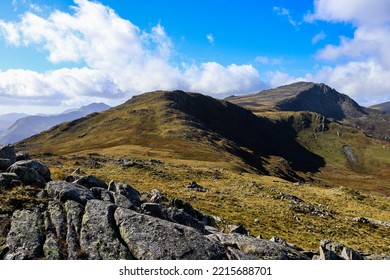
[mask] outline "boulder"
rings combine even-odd
[[[8,169],[13,163],[10,159],[0,158],[0,171],[4,171]]]
[[[282,245],[287,246],[298,251],[302,251],[304,250],[300,248],[294,244],[288,242],[281,238],[277,236],[273,236],[270,240],[270,241],[278,243]]]
[[[124,195],[120,193],[113,193],[112,196],[113,194],[114,203],[119,206],[124,208],[128,208],[129,209],[134,207],[134,205],[130,200],[129,198]]]
[[[43,221],[40,213],[38,213],[28,210],[18,210],[13,213],[11,225],[11,228],[7,236],[6,245],[8,251],[4,258],[7,260],[27,260],[39,258],[43,256],[44,234],[44,230]]]
[[[15,163],[8,168],[7,172],[16,173],[20,178],[24,185],[31,185],[44,186],[47,182],[51,181],[51,176],[49,168],[41,162],[34,160],[25,160],[23,161],[19,161]]]
[[[109,190],[115,193],[121,194],[122,195],[126,197],[133,205],[137,205],[137,206],[141,204],[140,195],[140,193],[135,189],[129,185],[124,183],[116,183],[113,181],[112,180],[109,184]]]
[[[22,184],[19,177],[14,173],[0,173],[0,189],[1,187],[6,188],[11,188],[15,186],[18,186]]]
[[[176,207],[169,207],[168,209],[167,207],[167,212],[168,218],[169,220],[182,225],[189,226],[197,230],[202,233],[206,232],[205,231],[205,226],[203,223],[192,216],[186,213],[184,210],[175,208]]]
[[[13,146],[11,145],[0,146],[0,158],[4,159],[8,159],[11,161],[11,165],[12,164],[16,162],[16,154]]]
[[[207,192],[208,190],[204,188],[195,182],[193,182],[189,183],[186,187],[186,188],[196,190],[194,191],[203,192]]]
[[[150,202],[155,203],[162,203],[169,202],[169,201],[159,190],[155,189],[154,189],[151,191],[151,195]]]
[[[108,189],[108,185],[104,182],[96,177],[91,175],[89,176],[84,176],[73,181],[73,183],[81,185],[86,187],[90,189],[94,187],[98,188],[107,189]]]
[[[114,218],[114,214],[117,207],[116,205],[102,201],[96,200],[89,200],[86,205],[84,215],[82,221],[82,226],[80,236],[80,242],[81,248],[85,251],[89,258],[87,259],[98,260],[134,259],[127,247],[123,242],[118,229]]]
[[[202,260],[214,259],[222,260],[227,259],[226,249],[217,242],[209,239],[191,227],[181,225],[139,213],[128,209],[118,208],[115,213],[114,217],[119,228],[120,234],[135,258],[143,260]]]
[[[308,260],[309,258],[304,254],[293,249],[271,241],[235,233],[230,234],[222,233],[212,234],[206,236],[211,240],[217,241],[222,244],[226,247],[229,248],[233,247],[238,249],[243,253],[247,254],[250,259],[254,257],[258,259],[269,260]]]
[[[72,200],[65,201],[65,206],[67,226],[66,242],[68,255],[68,259],[72,260],[77,259],[86,259],[87,257],[86,253],[81,249],[80,244],[80,235],[83,213],[84,215],[84,206]]]
[[[95,197],[97,199],[109,202],[114,203],[114,198],[113,193],[105,189],[100,188],[96,187],[94,187],[90,189]]]
[[[249,233],[247,229],[242,225],[238,225],[238,226],[233,227],[230,232],[231,233],[236,233],[244,235],[249,235]]]
[[[55,260],[60,260],[65,259],[66,255],[65,247],[66,229],[65,213],[63,208],[61,204],[57,202],[50,201],[47,209],[44,214],[45,234],[46,235],[45,242],[43,248],[44,255],[46,259]]]
[[[334,242],[330,240],[321,240],[320,245],[320,255],[319,259],[324,260],[335,260],[339,259],[350,260],[364,260],[363,256],[359,253],[344,245],[340,243]]]
[[[16,161],[29,160],[31,160],[31,158],[29,154],[27,152],[23,151],[20,151],[16,153]]]
[[[86,187],[79,185],[62,181],[51,181],[46,185],[45,189],[49,197],[53,198],[59,201],[64,202],[68,200],[72,200],[83,205],[87,203],[87,200],[96,199],[92,192]]]

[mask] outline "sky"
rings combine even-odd
[[[104,102],[112,106],[122,103],[134,95],[149,91],[179,89],[207,94],[217,98],[223,98],[230,95],[247,94],[299,81],[307,81],[324,83],[351,97],[364,106],[390,101],[390,0],[302,0],[298,1],[276,0],[180,0],[144,0],[140,1],[106,0],[97,1],[77,0],[44,1],[40,0],[0,0],[0,114],[14,112],[35,113],[58,113],[68,108],[75,108],[94,102]]]

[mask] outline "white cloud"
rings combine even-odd
[[[291,15],[289,10],[286,9],[281,7],[275,7],[277,6],[273,7],[273,11],[279,16],[285,17],[292,26],[296,27],[297,25],[296,21],[293,19]]]
[[[390,0],[342,0],[344,1],[336,0],[314,0],[314,13],[309,14],[305,17],[307,21],[322,20],[340,22],[353,22],[358,25],[365,24],[378,24],[390,21]]]
[[[320,60],[332,63],[334,66],[322,67],[315,75],[308,75],[312,79],[326,83],[347,94],[364,104],[386,101],[390,100],[390,84],[387,79],[390,75],[390,40],[389,36],[390,32],[390,0],[379,0],[375,1],[367,0],[347,0],[343,1],[335,0],[315,0],[315,11],[305,17],[308,21],[318,20],[322,20],[330,22],[349,22],[354,24],[356,29],[352,38],[340,37],[340,43],[337,45],[328,45],[317,53],[316,58]]]
[[[268,65],[278,65],[282,64],[282,59],[280,58],[272,58],[264,56],[257,56],[255,59],[255,61],[261,64]]]
[[[213,35],[213,33],[212,35],[211,33],[206,36],[206,37],[209,43],[213,45],[215,41],[215,39]]]
[[[227,93],[231,94],[248,93],[256,91],[265,86],[260,79],[258,71],[251,65],[237,65],[233,64],[225,67],[215,62],[209,62],[207,63],[203,63],[200,67],[194,66],[191,67],[186,70],[186,78],[190,83],[190,90],[195,91],[206,92],[206,91],[221,95]]]
[[[18,22],[10,22],[0,21],[0,36],[6,39],[11,45],[37,48],[46,51],[48,61],[54,64],[65,62],[76,62],[86,67],[55,70],[43,73],[25,70],[11,70],[0,72],[0,98],[11,98],[21,100],[26,97],[41,100],[44,105],[47,97],[58,99],[65,103],[74,100],[90,100],[105,97],[109,100],[131,96],[133,94],[156,89],[178,89],[198,91],[208,94],[248,93],[258,89],[262,84],[257,70],[251,65],[233,65],[224,66],[215,62],[206,62],[199,65],[191,65],[181,68],[171,61],[175,60],[174,45],[161,25],[154,26],[150,31],[142,30],[129,21],[118,16],[114,10],[99,3],[85,0],[74,0],[73,12],[69,13],[56,10],[43,17],[31,11],[23,14]],[[210,34],[209,42],[215,38]]]
[[[374,61],[366,61],[364,62],[351,62],[333,67],[323,67],[314,75],[308,75],[307,78],[309,80],[326,83],[341,92],[347,94],[356,100],[358,100],[361,105],[367,105],[379,103],[387,100],[388,101],[390,97],[390,85],[388,82],[390,75],[390,69],[384,67]]]
[[[284,72],[278,71],[270,71],[266,73],[268,78],[268,82],[269,86],[274,87],[276,87],[293,83],[301,81],[307,81],[307,79],[306,78],[298,77],[299,78],[290,75],[290,74]]]
[[[325,39],[326,37],[326,35],[324,31],[321,31],[312,38],[312,43],[313,45],[318,43],[320,41]]]

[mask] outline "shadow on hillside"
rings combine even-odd
[[[210,97],[196,94],[188,95],[173,92],[170,98],[173,102],[172,106],[190,116],[192,123],[197,123],[198,128],[218,134],[224,138],[236,144],[234,148],[229,147],[227,151],[240,157],[248,164],[263,173],[267,173],[262,165],[264,162],[261,157],[266,158],[270,156],[277,156],[282,157],[287,160],[295,171],[308,172],[316,172],[325,165],[325,160],[321,157],[311,152],[298,143],[295,139],[297,135],[296,131],[292,126],[286,122],[272,122],[268,119],[256,116],[250,111],[229,102],[216,100]]]

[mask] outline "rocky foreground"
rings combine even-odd
[[[194,259],[245,260],[259,259],[284,260],[307,260],[311,259],[334,260],[390,259],[390,255],[369,255],[355,251],[341,244],[327,240],[322,240],[318,252],[306,252],[276,236],[269,240],[253,237],[241,226],[233,228],[229,234],[220,231],[214,218],[202,213],[186,202],[175,198],[170,201],[157,190],[147,193],[138,191],[126,183],[117,183],[113,181],[106,183],[93,176],[82,176],[76,172],[67,177],[65,181],[52,181],[49,167],[36,160],[31,160],[27,154],[23,153],[16,154],[12,146],[0,147],[0,190],[6,192],[17,186],[33,186],[41,189],[37,196],[40,202],[27,209],[18,209],[10,213],[0,213],[0,234],[4,241],[0,245],[0,259],[11,260],[42,259],[105,259],[135,259],[146,260],[179,259],[190,260]]]

